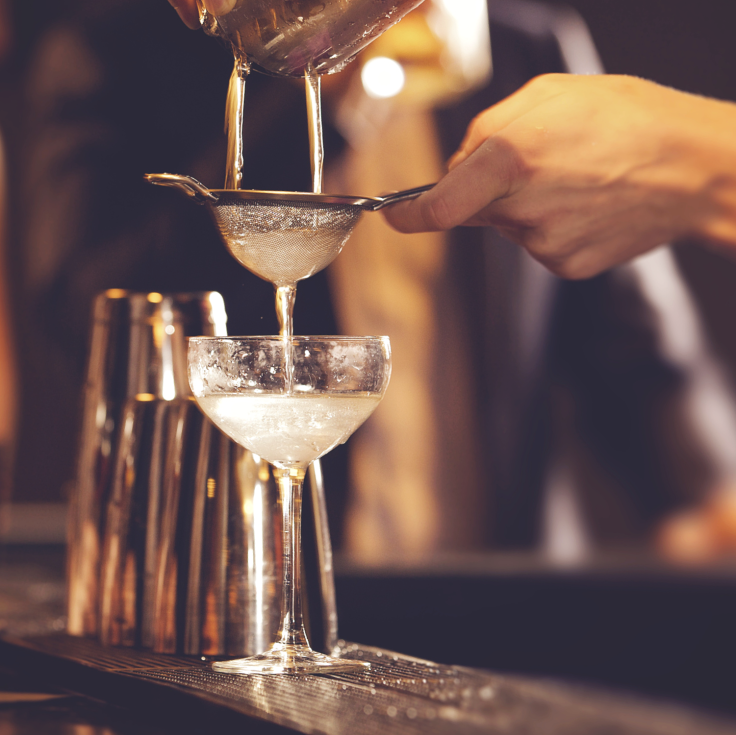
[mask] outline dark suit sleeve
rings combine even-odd
[[[550,348],[552,383],[572,399],[570,417],[580,441],[591,453],[606,478],[620,486],[645,522],[651,523],[669,511],[698,500],[723,479],[733,477],[736,469],[736,423],[732,393],[716,360],[706,344],[696,310],[678,272],[670,249],[663,248],[628,265],[587,281],[561,283],[556,304]]]

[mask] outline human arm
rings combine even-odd
[[[434,189],[409,202],[403,202],[383,210],[390,224],[403,232],[446,230],[458,225],[491,225],[522,246],[556,274],[572,278],[589,277],[665,242],[691,235],[736,250],[736,105],[683,93],[637,78],[611,75],[585,76],[553,74],[537,77],[511,96],[480,114],[471,124],[462,145],[450,161],[449,172]]]

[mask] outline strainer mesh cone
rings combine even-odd
[[[352,205],[262,200],[221,200],[209,205],[221,235],[230,252],[239,262],[258,276],[277,285],[291,285],[318,272],[328,265],[340,252],[363,212],[359,206]]]

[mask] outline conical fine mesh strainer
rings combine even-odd
[[[207,206],[230,253],[244,266],[255,274],[279,287],[289,286],[322,270],[340,253],[365,210],[374,211],[396,202],[415,197],[434,186],[429,185],[380,197],[353,197],[306,193],[247,190],[210,190],[191,177],[168,174],[147,174],[146,180],[154,184],[174,187]]]
[[[211,209],[219,231],[232,255],[243,265],[257,275],[279,286],[291,285],[322,270],[338,255],[349,238],[362,213],[359,207],[346,205],[314,204],[299,202],[282,202],[240,199],[233,201],[221,201]]]

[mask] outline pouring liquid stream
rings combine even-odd
[[[321,90],[321,80],[310,64],[305,71],[305,83],[310,151],[313,188],[313,193],[322,193],[324,156],[322,121]]]
[[[304,83],[307,100],[307,118],[309,137],[309,150],[312,167],[312,191],[316,194],[322,194],[322,172],[324,165],[324,149],[322,131],[322,84],[319,76],[310,65],[304,73]],[[296,283],[276,287],[276,311],[279,321],[279,334],[285,340],[294,336],[294,303],[296,299]],[[284,353],[285,357],[286,389],[288,393],[292,393],[292,386],[294,369],[291,351],[285,348]]]
[[[314,193],[322,193],[324,156],[322,122],[321,95],[321,81],[319,75],[309,66],[305,72],[305,84],[312,183]],[[286,340],[293,336],[293,312],[296,295],[296,284],[276,286],[276,307],[279,324],[279,335]],[[292,393],[293,371],[292,356],[288,348],[285,352],[285,367],[287,392]]]
[[[249,62],[243,57],[236,55],[228,89],[226,108],[227,155],[225,189],[241,189],[243,162],[243,137],[244,103],[246,80],[250,70]],[[305,85],[312,184],[313,193],[322,193],[324,157],[321,94],[321,80],[310,64],[305,71]],[[282,285],[274,284],[276,288],[275,300],[280,336],[286,340],[293,336],[293,312],[296,295],[296,283]],[[292,392],[293,367],[290,352],[285,350],[285,368],[287,392]]]
[[[229,83],[226,106],[225,130],[227,135],[227,156],[224,189],[241,189],[243,162],[243,119],[246,79],[250,70],[248,62],[243,58],[236,56]]]
[[[285,385],[287,394],[293,393],[293,356],[291,350],[288,345],[288,341],[293,335],[293,311],[296,294],[296,285],[276,286],[276,308],[279,325],[279,332],[280,336],[284,341],[284,361]]]

